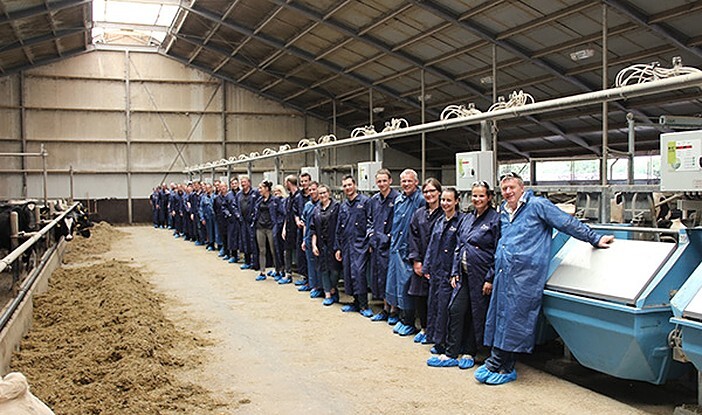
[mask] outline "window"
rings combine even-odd
[[[93,26],[92,35],[93,43],[103,43],[125,45],[148,45],[159,46],[164,39],[179,9],[177,0],[165,0],[161,1],[155,0],[144,1],[112,0],[93,0]]]

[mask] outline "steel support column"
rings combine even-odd
[[[425,111],[426,107],[425,80],[425,71],[422,69],[420,73],[421,93],[420,95],[421,99],[421,122],[423,125],[426,121],[426,115]],[[421,136],[421,177],[422,183],[426,178],[425,174],[426,172],[426,133],[422,131]]]
[[[27,153],[27,135],[26,133],[27,117],[25,102],[25,72],[21,71],[19,75],[19,92],[20,120],[20,136],[21,146],[20,153]],[[22,180],[21,196],[25,199],[28,197],[28,175],[26,171],[27,167],[27,161],[25,156],[21,156]]]
[[[125,86],[125,128],[126,150],[126,162],[127,184],[127,195],[128,223],[132,223],[133,219],[132,182],[131,171],[132,167],[131,162],[131,96],[130,73],[130,57],[129,52],[127,49],[124,54],[125,60],[124,68]]]

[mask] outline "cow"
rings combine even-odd
[[[0,202],[0,250],[12,251],[11,236],[10,215],[12,211],[18,213],[18,231],[27,233],[38,230],[38,225],[36,221],[34,212],[37,202],[33,200],[27,201],[8,201]],[[17,246],[21,245],[23,239],[19,239]]]
[[[89,238],[91,234],[90,228],[94,225],[87,214],[84,212],[82,204],[79,203],[75,209],[66,215],[62,220],[58,222],[54,228],[54,236],[57,241],[63,236],[68,241],[72,240],[75,232],[78,232],[83,238]]]

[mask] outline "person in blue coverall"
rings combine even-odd
[[[404,311],[408,313],[414,310],[419,318],[421,330],[414,336],[414,342],[426,344],[433,343],[425,337],[428,319],[428,309],[429,281],[423,273],[423,265],[434,224],[443,214],[440,204],[440,199],[442,188],[441,183],[435,178],[427,178],[422,186],[422,190],[426,203],[414,212],[410,225],[408,238],[409,250],[408,259],[412,265],[414,271],[410,277],[408,293],[413,305],[412,309]],[[414,330],[404,328],[402,332],[410,332]],[[407,321],[415,321],[412,317],[408,315]]]
[[[238,205],[237,196],[239,192],[239,183],[238,179],[232,179],[230,182],[230,187],[225,196],[226,206],[226,212],[225,216],[227,219],[227,251],[222,259],[228,260],[229,263],[236,263],[239,259],[239,251],[241,244],[241,224],[242,220]]]
[[[299,175],[300,190],[293,202],[293,211],[295,224],[297,228],[297,233],[295,250],[294,254],[296,257],[297,273],[302,277],[293,283],[300,288],[299,291],[309,291],[308,280],[308,274],[307,257],[305,252],[302,248],[304,237],[304,222],[302,217],[305,204],[311,199],[309,192],[309,186],[311,182],[311,177],[309,173],[304,172]]]
[[[486,316],[490,298],[494,273],[494,254],[500,234],[499,215],[492,206],[492,190],[487,182],[481,181],[473,184],[471,190],[471,200],[474,210],[464,216],[459,229],[458,242],[453,257],[450,283],[453,289],[452,295],[448,310],[449,314],[449,321],[444,354],[430,357],[426,364],[433,367],[458,367],[464,370],[473,367],[478,348],[483,345],[483,336]]]
[[[444,350],[449,317],[448,312],[448,307],[453,289],[451,285],[451,268],[458,235],[459,228],[464,214],[458,211],[459,196],[457,191],[454,187],[443,188],[440,204],[444,214],[436,222],[432,230],[431,237],[423,263],[423,273],[430,283],[428,302],[428,318],[426,332],[427,339],[435,344],[434,351],[440,352]]]
[[[255,269],[259,268],[254,219],[255,211],[255,205],[259,196],[258,191],[251,187],[250,177],[242,174],[239,178],[241,189],[236,196],[236,200],[241,219],[240,224],[240,248],[244,255],[245,262],[240,269]]]
[[[313,211],[310,224],[311,244],[311,249],[316,258],[317,276],[321,282],[325,298],[322,303],[325,306],[331,306],[334,302],[338,302],[339,296],[337,286],[342,264],[336,259],[334,249],[336,238],[336,229],[340,203],[332,198],[329,187],[321,184],[317,189],[319,200]]]
[[[368,252],[368,230],[372,221],[370,197],[358,193],[354,176],[347,175],[342,178],[342,188],[346,198],[339,209],[335,251],[336,260],[342,262],[344,283],[344,287],[346,294],[353,296],[354,300],[352,304],[348,304],[342,307],[342,312],[359,312],[365,317],[371,318],[373,314],[368,304],[368,287],[367,278],[369,257]]]
[[[400,193],[396,190],[391,188],[392,180],[390,171],[384,168],[376,171],[375,181],[379,191],[371,197],[372,215],[373,220],[370,234],[371,290],[375,299],[384,299],[389,256],[390,234],[392,223],[394,200]],[[385,321],[394,310],[384,301],[384,309],[372,317],[370,321]]]
[[[316,271],[316,258],[311,249],[311,239],[310,226],[314,209],[318,202],[318,191],[317,189],[319,184],[315,181],[311,181],[308,185],[307,190],[310,198],[305,204],[302,211],[301,218],[303,225],[303,234],[301,248],[305,254],[305,258],[307,262],[306,272],[308,277],[306,283],[297,289],[302,292],[310,291],[310,298],[317,298],[323,296],[323,288],[320,280],[318,279]]]
[[[152,193],[150,196],[149,201],[152,211],[152,220],[154,228],[159,228],[159,219],[161,206],[159,202],[160,200],[160,187],[158,187],[153,189]]]
[[[525,191],[523,182],[519,174],[509,173],[499,178],[503,199],[500,212],[500,236],[495,255],[493,290],[487,315],[484,337],[484,344],[492,348],[490,357],[474,373],[475,379],[482,383],[497,385],[516,380],[517,374],[515,369],[516,353],[532,353],[535,341],[535,332],[549,265],[552,234],[554,228],[566,234],[600,248],[607,248],[614,239],[612,235],[602,236],[558,208],[545,198],[535,196],[532,191]]]
[[[228,239],[227,235],[229,218],[231,214],[228,209],[226,197],[227,191],[227,186],[225,181],[217,184],[216,194],[213,200],[213,209],[215,213],[215,217],[216,227],[220,236],[221,241],[218,242],[219,253],[219,257],[228,257]]]
[[[273,227],[274,245],[274,250],[278,263],[284,266],[285,262],[285,248],[284,241],[282,237],[282,231],[285,224],[286,211],[285,210],[285,201],[287,197],[287,193],[284,186],[280,185],[275,185],[273,188],[273,196],[278,200],[277,207],[278,205],[277,220]],[[269,271],[267,275],[274,277],[275,282],[285,277],[285,270],[273,272]]]
[[[414,213],[418,208],[424,205],[425,200],[422,194],[418,189],[418,177],[416,171],[407,168],[400,174],[402,192],[395,200],[394,204],[393,221],[391,232],[390,252],[386,285],[385,299],[391,307],[398,307],[402,321],[398,321],[388,317],[388,324],[394,324],[394,330],[400,334],[409,335],[416,333],[414,318],[413,305],[408,293],[410,277],[413,272],[413,267],[408,258],[409,252],[408,242],[409,224]]]
[[[295,206],[301,200],[300,196],[301,190],[298,186],[298,178],[294,175],[289,175],[285,177],[285,186],[289,194],[285,201],[285,221],[282,230],[282,237],[284,241],[285,257],[285,276],[277,281],[280,284],[288,284],[293,282],[292,272],[299,269],[297,250],[299,246],[298,236],[297,219],[296,213],[299,209]]]
[[[168,203],[169,193],[168,186],[163,182],[159,195],[159,225],[163,228],[167,227],[168,217]]]
[[[215,246],[214,238],[215,232],[215,224],[214,199],[213,188],[211,184],[207,183],[204,185],[205,190],[200,197],[199,214],[200,220],[205,232],[206,237],[205,243],[207,251],[213,251]]]
[[[256,278],[256,281],[261,281],[267,278],[265,271],[267,258],[269,252],[274,260],[275,273],[280,273],[283,267],[275,253],[274,226],[278,221],[277,217],[280,211],[278,207],[279,199],[272,195],[272,182],[265,180],[259,184],[258,189],[260,196],[257,198],[254,211],[254,217],[256,237],[258,247],[259,269],[259,274]]]
[[[178,238],[183,236],[183,209],[184,197],[183,188],[180,184],[177,189],[173,194],[173,198],[170,205],[170,213],[173,218],[174,228],[174,238]]]

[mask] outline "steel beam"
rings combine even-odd
[[[49,33],[13,43],[0,48],[0,53],[5,53],[47,42],[56,40],[61,38],[83,33],[88,31],[89,29],[85,27],[78,28],[59,30],[54,33]]]
[[[319,119],[324,121],[326,120],[323,115],[313,112],[308,111],[304,108],[288,102],[284,102],[282,98],[268,93],[263,93],[257,88],[245,84],[237,83],[235,79],[222,74],[213,72],[212,69],[196,63],[189,63],[187,59],[173,54],[159,53],[163,56],[167,57],[183,64],[197,69],[220,79],[223,79],[239,87],[255,94],[271,100],[289,108],[293,109],[302,113],[308,113]],[[346,125],[344,128],[348,128]]]
[[[6,12],[4,15],[0,16],[0,24],[11,23],[20,20],[39,16],[50,13],[54,13],[67,8],[76,7],[88,4],[92,4],[92,0],[60,0],[58,1],[40,5],[13,12]]]
[[[216,54],[228,56],[240,64],[252,67],[252,70],[256,70],[278,79],[274,83],[285,81],[289,82],[301,88],[308,88],[308,84],[293,78],[288,78],[273,71],[263,69],[259,69],[256,65],[241,57],[235,56],[231,56],[229,52],[217,46],[209,44],[204,44],[201,40],[192,38],[188,36],[178,33],[172,33],[172,35],[197,47],[207,50]],[[335,97],[327,91],[316,88],[313,88],[312,91],[330,99]],[[259,93],[265,92],[274,85],[269,85],[265,87],[258,89]],[[281,99],[284,104],[292,98],[286,97]],[[355,106],[349,106],[361,112],[365,110]],[[213,72],[218,72],[213,69],[210,70]],[[235,80],[236,85],[240,83]]]
[[[402,97],[398,92],[386,87],[373,85],[370,80],[360,75],[349,73],[344,73],[342,68],[337,65],[325,60],[316,61],[314,55],[301,49],[294,47],[285,48],[284,44],[280,41],[262,33],[254,34],[253,30],[230,21],[223,21],[220,16],[210,11],[202,9],[198,7],[182,6],[186,11],[216,22],[220,22],[225,27],[256,39],[276,49],[285,49],[287,53],[319,66],[331,72],[339,74],[363,85],[372,88],[385,95],[405,104],[415,108],[419,108],[419,104],[412,100]]]
[[[35,60],[33,64],[29,64],[17,66],[16,67],[6,68],[2,74],[0,74],[0,77],[8,76],[22,71],[26,69],[35,68],[40,66],[57,62],[65,59],[71,57],[80,55],[89,51],[85,49],[76,49],[68,52],[64,52],[62,56],[58,56],[39,60]]]
[[[695,46],[688,46],[686,36],[674,29],[659,23],[649,23],[650,17],[626,2],[619,0],[603,0],[604,3],[623,14],[636,23],[658,34],[679,48],[702,58],[702,48]]]

